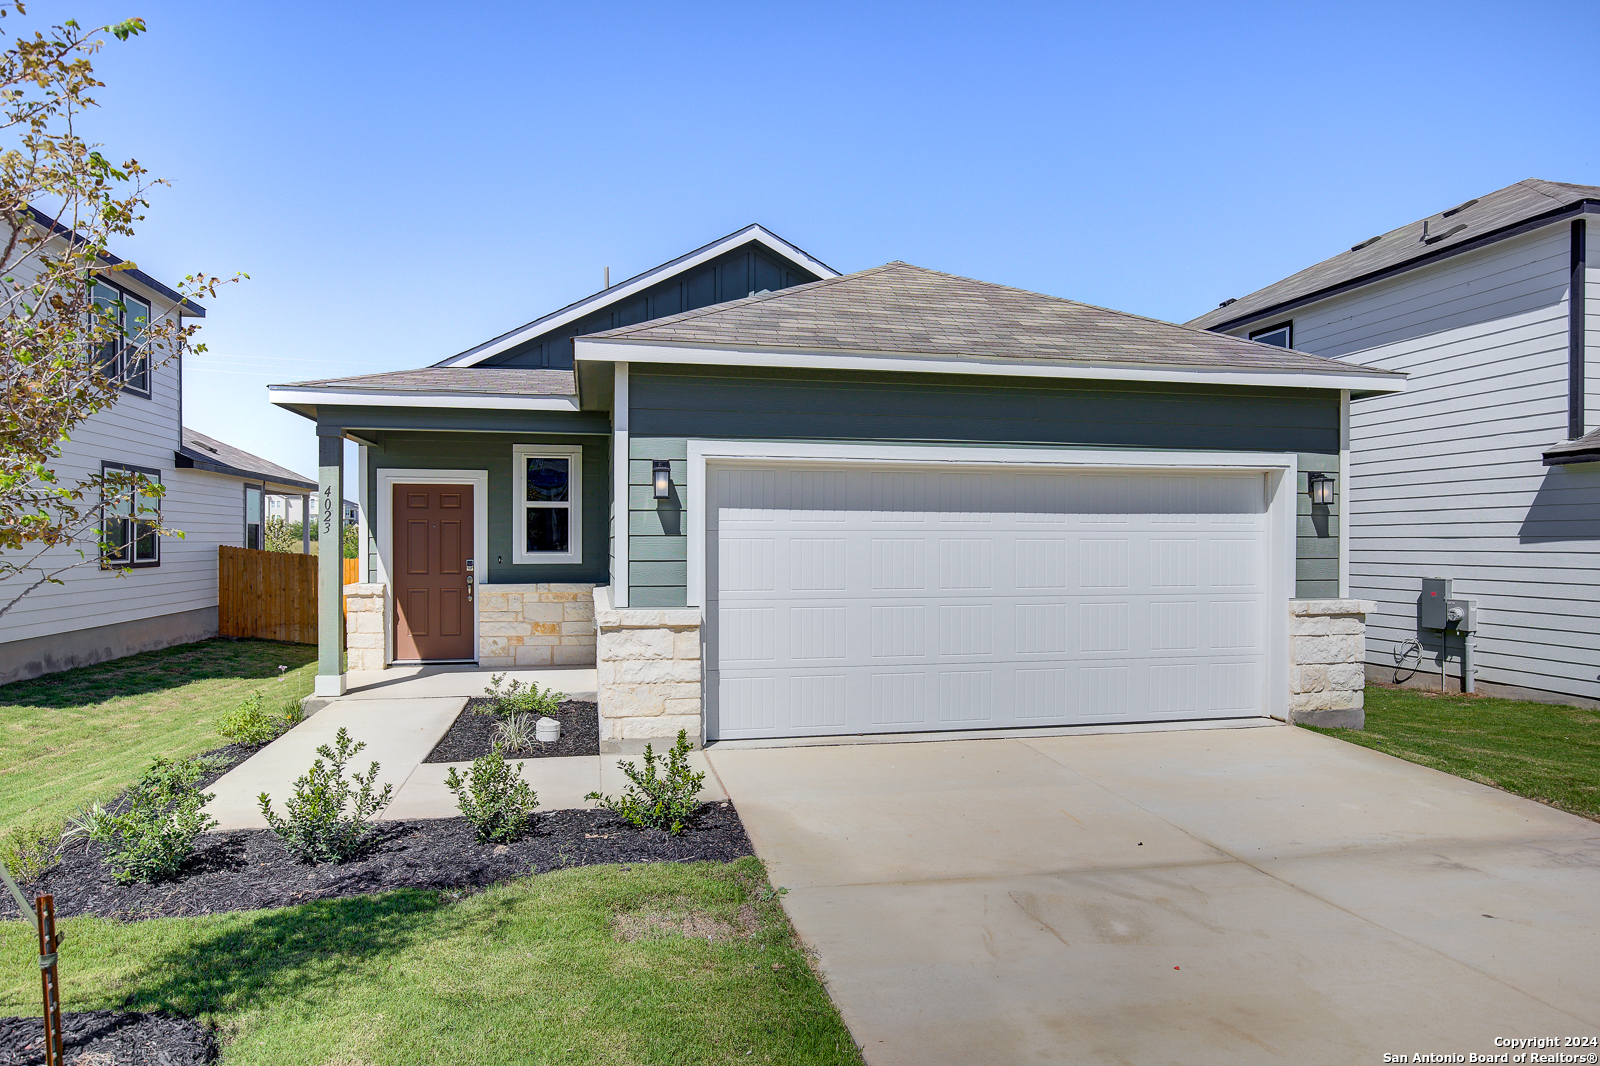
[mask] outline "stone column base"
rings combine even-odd
[[[346,669],[350,671],[379,671],[385,669],[385,608],[386,586],[380,583],[344,584],[343,589],[346,617]]]
[[[1291,600],[1289,642],[1290,694],[1288,704],[1288,722],[1324,727],[1360,729],[1364,728],[1365,648],[1366,616],[1376,610],[1376,602],[1366,600]]]
[[[703,738],[701,654],[700,639],[701,613],[699,608],[643,609],[612,608],[609,587],[596,587],[593,594],[595,623],[598,629],[596,656],[601,748],[603,752],[641,750],[645,742],[673,741],[680,730],[686,730],[692,744],[699,748]]]

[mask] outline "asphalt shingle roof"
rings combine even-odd
[[[1435,254],[1493,232],[1585,200],[1600,200],[1600,187],[1553,182],[1530,178],[1360,243],[1346,251],[1189,321],[1188,326],[1207,329],[1269,311],[1273,307],[1404,265],[1409,261]]]
[[[704,346],[763,346],[815,350],[888,352],[1011,362],[1046,362],[1184,368],[1216,368],[1348,374],[1351,364],[1032,292],[943,273],[898,261],[859,272],[594,334],[591,338]]]
[[[238,476],[253,477],[283,485],[315,492],[317,484],[295,472],[187,427],[182,427],[182,445],[178,454],[201,468]]]
[[[339,378],[296,382],[274,387],[297,388],[341,389],[356,392],[384,392],[503,395],[548,396],[572,396],[576,394],[575,378],[571,370],[539,368],[469,367],[433,367]]]

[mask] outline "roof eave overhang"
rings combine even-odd
[[[576,361],[710,365],[1003,376],[1342,390],[1368,395],[1404,392],[1406,377],[1386,372],[1365,372],[1353,367],[1346,371],[1270,370],[1235,367],[1206,367],[1073,362],[1061,360],[1004,360],[881,351],[845,351],[757,346],[701,346],[639,342],[622,339],[575,338]]]
[[[508,394],[431,392],[427,391],[377,390],[268,386],[269,402],[315,421],[318,405],[494,410],[515,410],[576,413],[581,410],[577,395],[535,396]]]
[[[208,458],[187,447],[177,451],[174,456],[175,466],[209,472],[254,481],[259,481],[270,485],[296,488],[303,493],[314,493],[317,489],[316,483],[298,479],[290,479],[264,472],[246,470]]]
[[[1580,450],[1560,451],[1557,447],[1543,452],[1543,465],[1547,467],[1585,463],[1600,462],[1600,446],[1592,446]]]
[[[1274,318],[1300,307],[1468,252],[1565,220],[1586,214],[1600,214],[1600,202],[1586,199],[1520,222],[1511,224],[1478,237],[1445,247],[1385,268],[1241,315],[1211,325],[1198,327],[1213,332],[1222,333],[1268,318]]]
[[[435,367],[473,366],[530,339],[583,317],[606,305],[626,299],[674,274],[693,268],[739,246],[754,240],[824,279],[841,276],[839,272],[756,223],[700,248],[569,305],[472,349],[436,363]]]

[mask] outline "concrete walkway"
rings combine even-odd
[[[1600,824],[1303,729],[1271,728],[756,750],[711,749],[709,759],[730,794],[801,936],[817,950],[832,994],[872,1066],[1037,1063],[1229,1064],[1382,1062],[1384,1053],[1493,1053],[1495,1037],[1600,1036]]]
[[[364,773],[372,760],[380,763],[379,782],[395,785],[395,796],[379,818],[389,820],[455,817],[460,810],[444,782],[452,766],[465,773],[471,762],[422,764],[471,697],[482,694],[490,672],[471,668],[428,667],[348,675],[350,690],[345,697],[329,700],[322,709],[219,779],[208,789],[215,794],[207,809],[223,829],[265,828],[256,797],[266,790],[280,814],[296,779],[308,770],[320,745],[332,744],[340,727],[368,746],[352,760],[350,771]],[[541,810],[589,807],[588,792],[619,793],[628,783],[614,756],[524,758],[522,775],[537,791]],[[594,668],[554,668],[503,671],[513,679],[553,688],[579,698],[594,699]],[[727,798],[710,773],[700,797],[708,802]],[[690,760],[696,769],[707,770],[702,753],[694,752]]]

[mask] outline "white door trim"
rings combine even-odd
[[[960,464],[965,468],[1067,468],[1087,470],[1230,472],[1259,471],[1265,476],[1270,544],[1267,632],[1266,709],[1271,716],[1286,718],[1289,688],[1287,601],[1295,597],[1298,463],[1295,453],[1173,451],[1169,450],[1129,451],[1046,448],[1008,448],[733,441],[689,439],[687,443],[689,494],[696,503],[686,509],[688,606],[704,611],[706,600],[708,465],[779,464],[814,462],[872,466]]]
[[[394,662],[394,601],[392,581],[393,486],[398,483],[439,484],[465,484],[474,487],[473,649],[475,662],[479,655],[480,641],[479,626],[480,576],[487,570],[488,496],[488,470],[455,469],[450,470],[385,468],[376,471],[378,526],[377,544],[379,572],[375,579],[385,585],[384,636],[384,661],[386,665]]]

